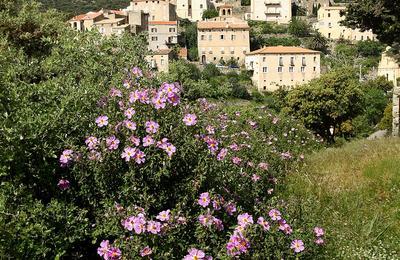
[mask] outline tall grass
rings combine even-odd
[[[341,148],[328,149],[312,155],[306,161],[306,166],[297,173],[289,177],[284,192],[284,196],[293,207],[300,207],[301,217],[311,218],[327,230],[327,243],[325,249],[325,256],[329,259],[400,259],[400,139],[388,138],[374,141],[359,141],[348,144]]]

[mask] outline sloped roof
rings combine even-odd
[[[177,21],[149,21],[149,25],[177,25]]]
[[[247,55],[267,54],[314,54],[321,53],[318,51],[312,50],[300,47],[288,46],[271,46],[269,47],[265,47],[249,53]]]
[[[248,29],[250,28],[247,22],[243,21],[243,22],[221,21],[199,21],[197,25],[198,29]]]

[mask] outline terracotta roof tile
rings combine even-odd
[[[236,23],[238,22],[220,21],[202,21],[197,24],[198,29],[248,29],[250,28],[247,22],[242,22]]]
[[[177,21],[149,21],[149,25],[177,25]]]
[[[249,53],[247,55],[267,54],[297,54],[295,53],[302,54],[308,54],[306,53],[312,54],[321,53],[318,51],[312,50],[300,47],[286,46],[273,46],[269,47],[265,47]]]

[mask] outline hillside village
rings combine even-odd
[[[169,63],[175,58],[188,59],[188,47],[184,32],[189,22],[195,24],[197,30],[196,55],[192,55],[189,59],[200,65],[212,63],[223,69],[227,63],[233,69],[242,67],[252,72],[252,79],[254,84],[259,91],[273,91],[282,87],[290,89],[320,76],[321,72],[321,50],[311,50],[302,44],[298,46],[261,46],[257,49],[252,48],[250,31],[252,27],[248,22],[253,21],[275,24],[282,27],[289,26],[293,19],[301,19],[310,24],[315,33],[320,33],[327,41],[328,45],[334,46],[335,42],[346,40],[353,43],[359,41],[375,41],[377,37],[370,31],[363,32],[358,29],[347,28],[339,23],[343,19],[342,14],[346,9],[345,4],[337,4],[330,1],[300,1],[282,0],[252,0],[250,6],[241,6],[239,1],[219,1],[201,0],[193,2],[189,0],[165,0],[151,1],[133,0],[127,8],[119,10],[101,10],[75,16],[69,22],[71,27],[79,31],[96,29],[104,36],[119,35],[126,33],[138,34],[145,32],[148,36],[148,48],[151,53],[146,57],[153,69],[162,72],[168,72]],[[379,75],[394,78],[395,70],[391,69],[383,59],[375,73]],[[302,10],[297,12],[300,16],[294,16],[291,10]]]

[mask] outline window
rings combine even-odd
[[[266,60],[266,57],[263,57],[263,62],[267,61]]]
[[[332,28],[331,22],[329,22],[328,25],[329,28]]]
[[[331,15],[332,14],[328,13],[328,17],[331,17]]]
[[[263,86],[263,89],[266,90],[266,86]]]
[[[230,53],[233,54],[235,53],[234,48],[235,47],[231,47],[230,49]]]
[[[210,36],[208,37],[210,42],[212,39],[212,35],[208,35]]]
[[[163,65],[164,65],[164,59],[161,59],[160,64]]]
[[[304,73],[305,71],[305,67],[301,67],[301,72]]]
[[[294,57],[291,57],[290,60],[290,65],[293,66],[294,66]]]
[[[152,42],[153,41],[157,41],[158,39],[158,37],[153,37],[155,36],[151,37]]]
[[[281,73],[283,72],[283,67],[278,67],[278,72]]]
[[[169,28],[169,32],[172,32],[170,33],[175,32],[175,28]]]
[[[314,59],[314,63],[315,61],[316,63],[317,57],[312,58]]]
[[[231,35],[231,39],[232,41],[236,40],[236,35]]]
[[[204,8],[203,7],[203,4],[200,4],[200,9]]]
[[[328,33],[328,37],[330,40],[331,36],[331,33]]]
[[[151,32],[157,32],[157,28],[151,28]]]
[[[313,71],[316,72],[316,67],[313,67]]]
[[[267,73],[268,71],[268,67],[263,67],[263,73]]]
[[[283,66],[283,57],[279,57],[279,66]]]
[[[220,35],[220,39],[223,40],[224,40],[224,35]]]
[[[294,72],[294,67],[289,67],[289,72]]]
[[[153,20],[155,20],[155,16],[153,14],[152,19]]]
[[[201,40],[204,40],[205,39],[205,35],[201,35]]]
[[[302,57],[302,66],[306,66],[306,58],[304,57]]]

